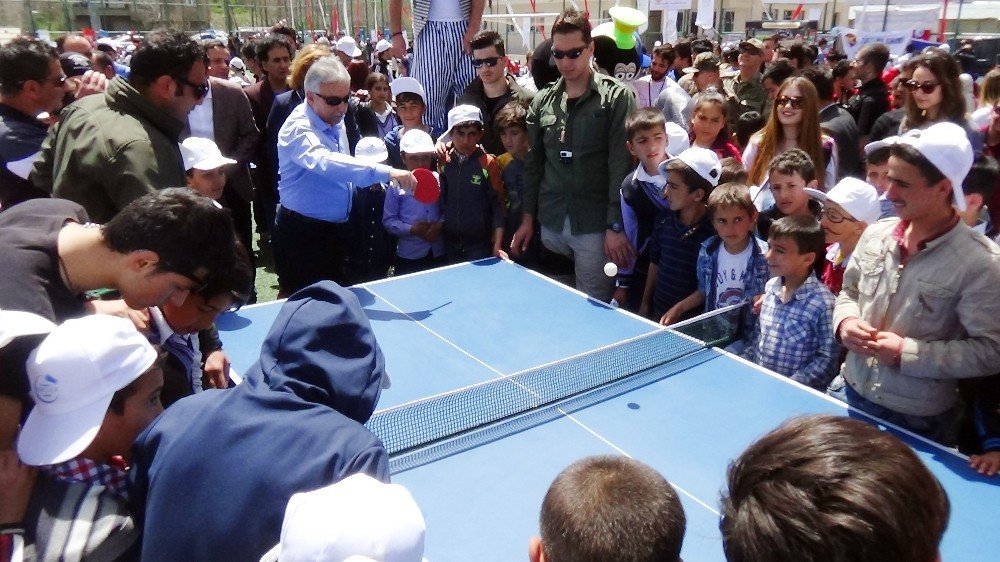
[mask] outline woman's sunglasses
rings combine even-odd
[[[914,80],[905,81],[905,87],[912,92],[919,89],[926,94],[931,94],[940,86],[940,82],[926,82],[920,83]]]
[[[776,99],[776,103],[778,107],[790,106],[793,109],[801,109],[804,103],[804,98],[800,96],[780,96]]]

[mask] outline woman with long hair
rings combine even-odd
[[[952,122],[965,128],[975,151],[981,151],[983,144],[981,132],[968,120],[966,103],[959,76],[961,71],[958,62],[949,54],[937,48],[930,48],[911,60],[913,72],[910,80],[905,83],[910,93],[904,105],[905,115],[900,127],[900,133],[915,129],[925,129],[931,125],[941,122]]]
[[[775,156],[793,148],[800,148],[812,159],[817,171],[819,188],[824,191],[835,184],[837,161],[836,145],[832,138],[822,134],[819,117],[818,94],[813,84],[804,77],[795,76],[784,81],[780,86],[765,127],[751,138],[743,154],[743,164],[748,173],[749,183],[762,188],[759,192],[766,192],[768,165]]]

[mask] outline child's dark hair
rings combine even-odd
[[[871,165],[882,165],[886,164],[891,154],[891,146],[884,146],[876,149],[866,156],[865,163]]]
[[[652,129],[665,130],[666,122],[662,112],[654,107],[644,107],[636,110],[627,117],[625,125],[627,138],[630,142],[638,132]]]
[[[746,212],[749,217],[752,217],[758,212],[750,196],[749,187],[745,184],[733,182],[727,182],[714,189],[708,199],[707,203],[710,213],[714,214],[718,210],[724,208],[737,208]]]
[[[798,174],[808,183],[816,179],[816,168],[812,160],[806,152],[797,148],[792,148],[774,157],[769,164],[768,169],[768,175],[775,172],[786,175]]]
[[[575,561],[584,562],[614,560],[645,561],[679,561],[687,519],[677,493],[661,474],[641,462],[622,456],[592,456],[575,462],[560,473],[548,489],[541,508],[540,527],[545,558],[551,562]]]
[[[1000,168],[997,161],[993,157],[981,154],[977,156],[962,185],[964,194],[968,195],[973,194],[980,194],[986,204],[994,195],[1000,175]]]
[[[517,127],[527,131],[526,119],[528,110],[528,106],[525,102],[518,100],[512,100],[501,108],[494,119],[494,127],[501,131],[510,127]]]
[[[756,111],[747,111],[738,116],[735,122],[735,134],[741,146],[747,146],[751,137],[756,133],[762,129],[766,121],[765,117],[760,113]]]
[[[698,94],[694,97],[694,102],[692,116],[696,113],[703,107],[707,105],[713,105],[717,107],[721,110],[723,119],[723,126],[719,133],[718,138],[729,139],[728,118],[728,103],[726,97],[715,88],[710,88],[705,91]]]
[[[197,293],[207,301],[221,295],[227,295],[237,307],[241,306],[249,300],[253,290],[254,272],[248,253],[240,242],[236,242],[234,251],[235,255],[234,267],[215,276]]]
[[[720,175],[719,184],[731,183],[746,184],[748,175],[739,160],[733,157],[727,157],[720,160],[720,164],[722,168]]]
[[[816,261],[824,257],[825,251],[825,234],[819,222],[814,217],[798,216],[787,216],[774,221],[771,225],[768,235],[769,239],[789,238],[795,241],[800,254],[813,253]]]
[[[676,158],[667,162],[664,170],[680,173],[691,194],[698,190],[704,191],[704,201],[710,197],[713,187],[711,183],[700,175],[681,160]]]
[[[945,490],[911,449],[890,433],[865,422],[843,416],[813,415],[789,420],[754,443],[729,465],[726,490],[721,501],[721,528],[726,559],[730,562],[795,562],[806,560],[825,562],[848,560],[855,562],[932,562],[938,558],[939,544],[948,523],[950,507]]]
[[[425,107],[426,107],[425,101],[419,94],[412,92],[403,92],[395,96],[395,101],[397,104],[410,103],[418,103]]]
[[[377,72],[371,72],[367,77],[364,85],[365,89],[370,91],[376,84],[383,83],[389,88],[389,82],[387,76],[381,73]]]

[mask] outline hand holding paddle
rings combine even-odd
[[[399,187],[405,191],[411,191],[417,186],[417,181],[413,173],[405,170],[394,169],[390,170],[390,180],[396,183]]]

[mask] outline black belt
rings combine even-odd
[[[279,204],[277,208],[277,216],[286,216],[305,223],[320,226],[334,226],[346,224],[346,221],[341,222],[327,221],[309,217],[297,212],[291,210]]]

